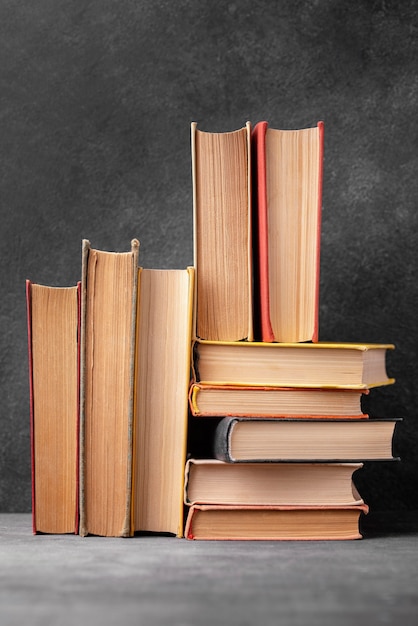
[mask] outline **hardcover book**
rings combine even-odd
[[[194,272],[193,268],[178,270],[156,270],[140,269],[139,276],[138,320],[136,367],[135,414],[136,424],[134,466],[134,530],[141,532],[158,532],[169,533],[179,536],[183,536],[183,485],[186,454],[188,407],[188,388],[190,377],[190,357],[191,351],[193,286]]]
[[[78,439],[79,417],[79,318],[80,286],[64,287],[43,286],[26,280],[30,398],[31,466],[32,474],[32,520],[34,533],[78,533]]]
[[[295,387],[311,388],[316,387],[340,387],[362,389],[394,383],[394,379],[388,377],[386,366],[386,353],[393,349],[394,345],[388,344],[335,343],[329,342],[305,343],[222,342],[195,340],[194,345],[193,374],[195,382],[220,385]]]
[[[323,163],[323,122],[318,122],[317,127],[294,130],[272,129],[264,120],[256,125],[252,134],[255,210],[256,249],[255,258],[257,269],[255,276],[256,310],[260,328],[260,339],[264,341],[297,342],[318,340],[319,282]]]
[[[80,403],[80,535],[88,534],[104,536],[128,536],[133,533],[131,509],[132,477],[134,370],[139,242],[135,239],[131,243],[131,251],[119,253],[92,249],[88,240],[83,240],[82,253],[81,376]]]
[[[353,482],[353,473],[362,468],[362,464],[304,463],[228,463],[214,459],[189,459],[186,465],[185,474],[184,503],[189,506],[197,504],[254,505],[290,505],[294,506],[333,505],[345,505],[362,504],[363,502]]]
[[[215,340],[251,340],[253,336],[252,307],[252,258],[250,124],[238,130],[230,132],[213,133],[200,131],[193,122],[191,128],[194,230],[194,266],[196,270],[195,293],[195,333],[197,337]]]
[[[224,417],[217,426],[214,438],[214,455],[217,459],[229,462],[290,462],[318,461],[325,462],[362,462],[368,460],[393,460],[393,442],[395,427],[400,419],[310,419],[291,419],[281,420],[266,418],[242,418]]]
[[[187,518],[185,530],[185,538],[193,540],[350,540],[362,538],[359,528],[359,520],[362,513],[368,513],[368,508],[366,504],[356,505],[320,507],[237,506],[196,504],[190,507]]]

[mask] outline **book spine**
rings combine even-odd
[[[32,529],[34,535],[37,531],[36,520],[35,482],[34,446],[34,407],[33,384],[33,364],[32,341],[32,320],[31,297],[31,281],[26,279],[26,295],[27,317],[28,352],[29,380],[29,391],[30,413],[30,440],[31,462],[31,489],[32,511]]]
[[[215,430],[213,446],[214,457],[219,460],[227,462],[235,462],[235,459],[231,457],[230,451],[231,435],[235,424],[238,420],[235,418],[226,417],[220,421]]]
[[[80,413],[79,426],[79,535],[84,536],[88,535],[85,505],[85,366],[86,334],[87,282],[87,277],[88,259],[91,246],[89,240],[82,240],[82,274],[80,294],[80,372],[79,381],[80,389],[79,393],[80,403],[79,409]]]

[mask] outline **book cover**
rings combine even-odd
[[[158,532],[183,536],[183,484],[186,455],[188,408],[188,389],[190,377],[194,268],[177,270],[163,270],[139,269],[139,282],[137,350],[136,360],[135,417],[134,520],[134,531],[139,532]]]
[[[79,414],[79,342],[80,310],[80,285],[68,287],[56,287],[40,285],[26,280],[29,382],[32,502],[32,528],[34,533],[78,533],[78,495],[79,477],[78,454]]]
[[[194,332],[197,337],[218,340],[253,340],[252,268],[251,181],[251,139],[249,122],[241,129],[230,132],[205,132],[198,129],[194,121],[191,126],[192,175],[193,189],[193,223],[195,282],[195,299]]]
[[[323,168],[324,124],[319,121],[316,127],[296,130],[280,130],[271,128],[265,120],[255,125],[252,133],[255,227],[255,294],[256,317],[259,323],[259,339],[278,342],[318,341],[319,282]]]
[[[83,239],[82,248],[81,354],[80,405],[80,535],[119,536],[128,536],[132,534],[131,502],[132,486],[133,414],[137,287],[139,242],[134,238],[129,252],[109,252],[91,248],[89,241]]]

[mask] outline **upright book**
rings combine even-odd
[[[82,250],[81,378],[80,401],[80,535],[88,534],[104,536],[130,536],[133,532],[131,511],[134,390],[134,371],[138,264],[139,242],[133,239],[130,252],[109,252],[93,249],[88,241],[84,239]]]
[[[28,333],[30,397],[32,477],[32,516],[34,533],[78,533],[78,438],[79,416],[79,286],[57,288],[35,284],[28,280],[26,284]]]
[[[327,342],[307,343],[220,342],[196,340],[194,344],[193,372],[194,382],[209,384],[226,385],[315,388],[316,387],[339,387],[363,389],[393,383],[394,379],[387,376],[386,353],[395,347],[391,344],[331,343]]]
[[[194,265],[196,269],[195,332],[198,338],[217,340],[253,340],[252,308],[252,257],[250,124],[234,132],[212,133],[200,131],[196,123],[192,123],[191,132],[194,228]]]
[[[217,459],[228,462],[304,462],[308,461],[323,462],[362,462],[368,460],[394,460],[393,443],[395,428],[400,419],[311,419],[293,419],[279,420],[272,418],[240,418],[226,417],[221,420],[217,426],[214,438],[214,455]]]
[[[188,402],[188,388],[190,377],[190,354],[191,350],[193,286],[194,272],[193,268],[177,270],[161,270],[141,269],[139,275],[138,321],[136,369],[136,387],[135,400],[136,418],[134,488],[134,531],[167,533],[183,536],[183,486],[187,436]]]
[[[255,125],[252,135],[254,184],[256,245],[255,262],[257,269],[255,273],[256,313],[260,329],[258,338],[264,341],[296,342],[318,340],[318,319],[321,217],[322,207],[323,151],[323,123],[319,121],[316,127],[296,130],[281,130],[272,128],[264,121]]]

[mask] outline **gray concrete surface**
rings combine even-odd
[[[414,625],[418,623],[418,529],[415,515],[413,523],[386,527],[370,524],[366,538],[360,541],[340,542],[194,542],[168,537],[140,537],[122,539],[69,536],[32,536],[29,514],[1,514],[0,519],[0,622],[1,626],[40,625],[94,625],[152,626],[261,625],[322,626],[392,624]]]

